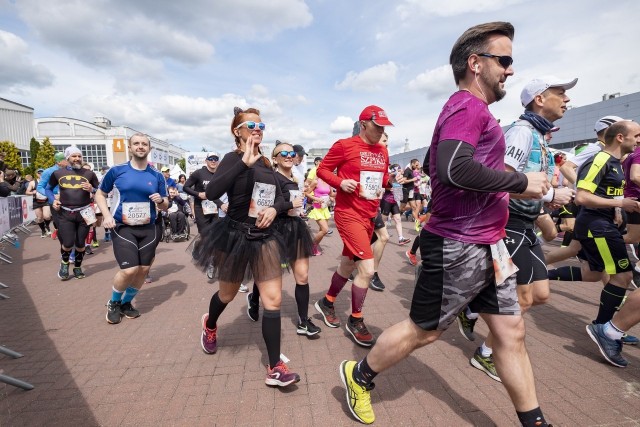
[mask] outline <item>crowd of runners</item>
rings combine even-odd
[[[469,360],[471,365],[504,384],[522,426],[548,426],[538,403],[533,372],[525,344],[525,325],[522,314],[549,299],[550,280],[603,281],[598,310],[586,331],[608,363],[625,368],[622,344],[638,344],[638,339],[624,333],[640,321],[640,293],[625,294],[632,287],[635,268],[627,249],[640,241],[640,124],[614,116],[604,116],[593,127],[598,141],[567,155],[553,153],[548,143],[570,100],[569,93],[579,79],[538,78],[521,87],[522,111],[513,112],[513,122],[503,130],[487,107],[505,96],[504,82],[514,73],[512,55],[513,25],[496,21],[467,29],[452,46],[450,61],[457,90],[442,107],[425,160],[415,159],[407,165],[390,164],[385,127],[394,126],[383,109],[372,104],[361,111],[354,136],[338,140],[310,171],[304,171],[304,147],[279,140],[270,154],[260,150],[266,128],[259,110],[234,108],[230,130],[236,149],[222,156],[208,152],[203,168],[176,182],[149,164],[150,139],[139,132],[128,139],[130,162],[103,168],[99,176],[83,163],[81,151],[73,146],[55,155],[55,166],[41,171],[26,192],[32,196],[42,237],[58,237],[61,255],[58,276],[61,280],[85,278],[82,267],[86,254],[98,244],[96,227],[103,226],[119,268],[113,280],[105,318],[110,325],[141,316],[132,303],[146,281],[162,236],[196,238],[189,246],[194,265],[218,285],[201,320],[200,345],[206,354],[216,353],[219,343],[218,327],[225,309],[239,292],[246,292],[247,316],[257,323],[262,305],[262,333],[268,356],[266,385],[286,387],[302,379],[281,360],[281,311],[283,274],[290,271],[294,277],[298,335],[309,337],[323,333],[308,312],[313,306],[328,329],[343,325],[356,344],[372,349],[361,361],[344,360],[339,367],[349,409],[356,419],[369,425],[375,418],[370,396],[375,377],[406,358],[412,351],[436,341],[455,321],[464,338],[475,342],[474,324],[481,318],[491,331]],[[382,292],[385,287],[377,273],[389,235],[386,224],[394,225],[399,246],[412,242],[403,233],[401,214],[411,217],[419,234],[406,254],[411,265],[419,265],[408,318],[374,337],[365,323],[365,303],[369,289]],[[329,283],[310,283],[313,256],[319,256],[332,217],[343,244],[340,262]],[[351,315],[340,320],[333,307],[347,282],[351,281]],[[553,240],[560,232],[566,233],[563,246],[545,256],[540,240]],[[564,259],[578,256],[582,267],[556,266]],[[327,291],[318,301],[310,301],[310,286]],[[195,218],[196,233],[189,233],[189,217]]]

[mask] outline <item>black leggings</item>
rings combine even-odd
[[[68,248],[73,248],[74,246],[79,249],[84,249],[86,237],[89,231],[89,227],[81,215],[79,211],[71,212],[61,208],[58,212],[58,236],[63,247]]]

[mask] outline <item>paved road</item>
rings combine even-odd
[[[340,360],[365,356],[366,351],[352,343],[343,329],[325,328],[317,340],[296,336],[293,276],[284,276],[282,352],[291,360],[289,366],[302,376],[300,384],[287,390],[270,388],[264,385],[266,354],[259,325],[246,317],[244,294],[239,294],[220,318],[218,354],[208,356],[200,349],[200,319],[216,286],[190,265],[185,243],[161,243],[152,273],[155,280],[144,288],[135,301],[143,316],[111,326],[105,320],[106,304],[116,268],[110,244],[105,244],[85,260],[86,279],[61,282],[56,277],[59,256],[57,243],[34,233],[23,241],[23,249],[8,249],[16,263],[0,266],[0,280],[11,287],[3,292],[12,298],[0,301],[0,344],[25,354],[21,360],[0,356],[0,372],[34,383],[35,390],[25,391],[0,383],[0,426],[76,425],[133,426],[177,425],[228,426],[328,426],[357,425],[348,412],[338,373]],[[534,367],[539,398],[546,417],[557,426],[640,425],[640,348],[625,348],[631,366],[622,370],[605,363],[583,327],[596,315],[600,284],[552,282],[551,302],[526,314],[527,344]],[[467,342],[454,327],[439,342],[420,350],[378,378],[372,396],[378,425],[454,426],[471,425],[516,426],[517,418],[503,386],[469,365],[468,360],[477,344]],[[367,323],[376,336],[389,326],[407,317],[412,292],[413,270],[404,257],[404,248],[391,243],[387,247],[379,276],[387,286],[385,293],[369,292],[364,311]],[[326,254],[311,259],[312,302],[325,294],[341,245],[337,232],[322,243]],[[337,311],[343,322],[351,310],[348,286],[337,302]],[[488,331],[481,321],[476,329],[482,337]]]

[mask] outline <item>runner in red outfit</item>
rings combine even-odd
[[[374,220],[377,214],[383,187],[388,185],[388,174],[389,158],[387,148],[379,143],[384,131],[384,126],[393,126],[382,109],[373,105],[365,108],[360,115],[360,133],[353,137],[336,141],[318,167],[317,175],[337,191],[334,219],[344,244],[341,262],[332,279],[330,287],[325,297],[316,302],[315,307],[322,314],[326,325],[335,328],[341,325],[335,314],[333,303],[352,272],[357,268],[358,272],[352,285],[352,313],[346,326],[347,331],[352,335],[357,343],[367,347],[373,345],[373,338],[363,322],[362,309],[370,281],[374,273],[374,258],[370,243],[374,228]]]

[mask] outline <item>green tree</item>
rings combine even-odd
[[[177,163],[183,171],[186,171],[186,161],[184,157],[179,160],[178,161]]]
[[[50,142],[47,136],[43,141],[38,151],[37,155],[33,164],[35,169],[41,168],[45,169],[54,165],[54,161],[55,149]]]
[[[35,172],[37,169],[35,165],[35,160],[37,156],[38,152],[40,148],[40,143],[32,136],[30,143],[30,162],[29,166],[25,168],[24,173],[29,174],[35,176]]]
[[[13,142],[9,141],[2,141],[0,144],[0,152],[7,153],[4,161],[8,168],[17,170],[21,176],[23,172],[19,151]]]

